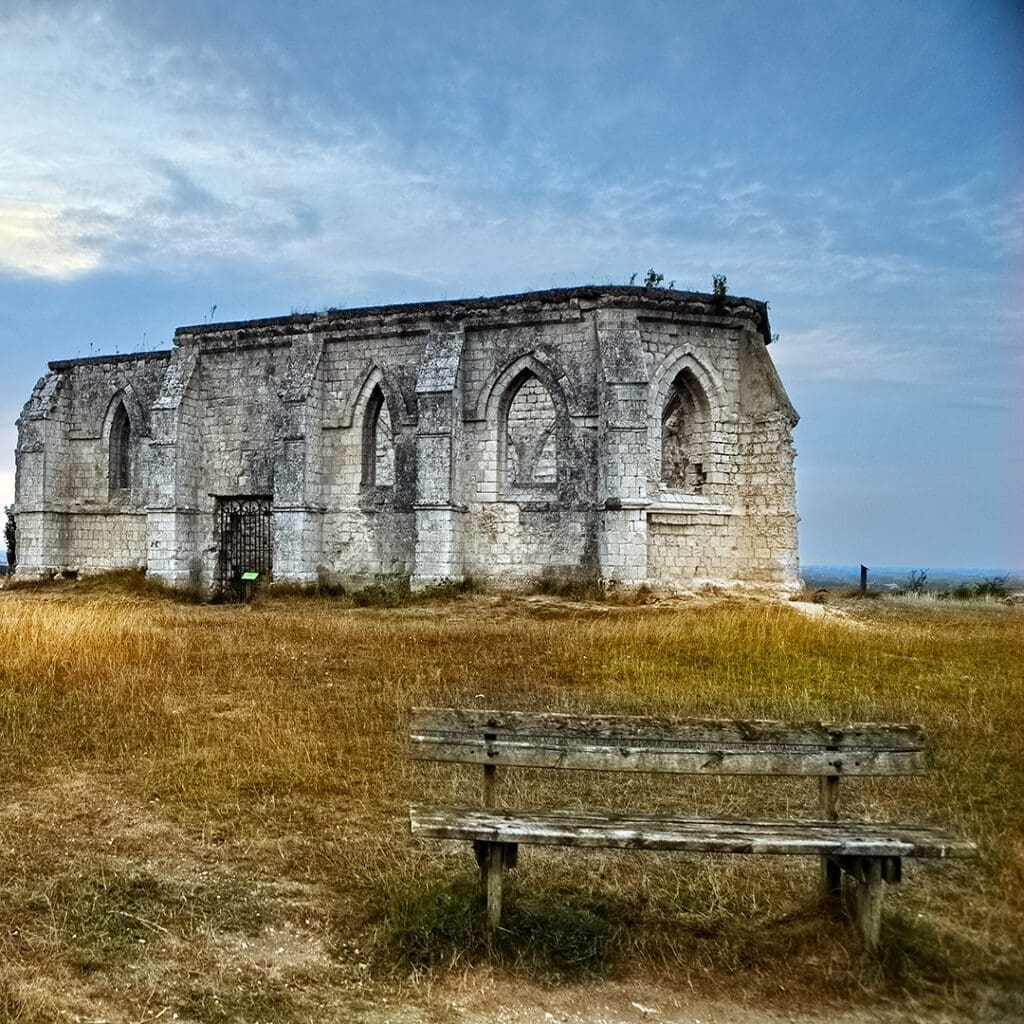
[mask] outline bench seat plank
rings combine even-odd
[[[821,821],[747,821],[570,811],[505,812],[494,810],[413,806],[409,812],[413,835],[434,839],[475,840],[488,842],[723,853],[882,857],[967,857],[977,852],[974,844],[935,826]]]

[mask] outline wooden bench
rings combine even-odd
[[[879,937],[883,883],[899,883],[903,857],[963,857],[975,854],[975,845],[932,825],[839,821],[836,808],[839,780],[845,776],[912,775],[926,770],[923,730],[916,725],[842,724],[604,716],[422,708],[413,710],[409,736],[412,756],[426,760],[480,764],[484,767],[482,808],[412,807],[410,813],[412,835],[437,840],[472,840],[485,881],[488,919],[492,928],[500,925],[503,870],[516,865],[518,844],[529,844],[713,853],[815,856],[820,858],[823,899],[834,910],[841,906],[843,874],[852,879],[849,908],[868,949],[876,947]],[[820,780],[815,820],[734,820],[569,810],[517,811],[497,808],[497,768],[523,767],[716,775],[813,776]]]

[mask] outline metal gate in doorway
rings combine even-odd
[[[272,570],[271,519],[271,497],[263,495],[247,496],[220,496],[215,498],[215,534],[218,552],[217,573],[217,589],[222,596],[242,597],[245,592],[243,574],[257,573],[261,582],[268,581]]]

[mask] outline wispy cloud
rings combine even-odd
[[[650,180],[602,177],[541,145],[485,146],[479,107],[465,101],[447,113],[445,138],[460,140],[451,150],[411,149],[367,114],[297,111],[296,98],[261,92],[199,44],[194,53],[130,36],[105,8],[85,5],[55,15],[40,7],[14,20],[10,59],[0,64],[0,91],[17,99],[0,114],[0,131],[11,144],[0,165],[12,205],[24,212],[0,243],[0,264],[19,273],[63,278],[101,268],[266,265],[333,287],[376,267],[415,277],[432,267],[432,276],[457,282],[496,262],[527,282],[542,268],[570,267],[625,277],[648,259],[689,287],[708,287],[712,271],[728,270],[736,281],[754,281],[772,293],[855,284],[883,288],[906,284],[924,272],[914,260],[898,250],[859,252],[847,245],[836,223],[845,215],[840,183],[809,195],[806,183],[753,179],[734,160],[712,156],[698,165],[670,167]],[[528,95],[510,124],[534,124],[541,99]],[[482,69],[464,70],[467,97],[480,91]],[[287,66],[291,56],[270,44],[270,59]],[[531,183],[525,192],[514,187],[520,177]]]
[[[919,376],[919,354],[914,348],[902,346],[889,337],[882,341],[866,340],[862,326],[829,325],[816,328],[788,331],[778,346],[773,347],[773,356],[785,378],[801,380],[805,382],[821,381],[872,382],[890,384],[906,384]]]
[[[986,170],[974,174],[968,179],[931,193],[917,196],[911,202],[911,222],[924,236],[949,242],[951,230],[958,234],[966,233],[982,244],[996,256],[1002,258],[1024,255],[1024,189],[1018,189],[1009,196],[994,194],[993,183],[994,171]]]
[[[88,244],[73,228],[66,211],[54,206],[17,206],[0,203],[0,267],[17,274],[62,279],[67,279],[94,269],[100,264],[101,258],[99,251]]]

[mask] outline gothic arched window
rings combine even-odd
[[[500,427],[502,440],[502,477],[505,484],[512,487],[554,487],[557,482],[557,456],[556,409],[550,394],[535,374],[525,369],[512,383],[503,407]]]
[[[373,390],[367,403],[363,431],[363,465],[362,482],[364,487],[385,486],[393,485],[395,481],[395,449],[391,420],[382,389],[378,383]]]
[[[663,411],[661,437],[661,482],[668,487],[696,494],[702,493],[706,478],[706,437],[710,419],[708,403],[702,388],[690,370],[684,368],[674,380]]]
[[[129,417],[123,401],[119,401],[112,417],[109,439],[109,483],[111,495],[125,494],[130,491],[131,483],[131,426]]]

